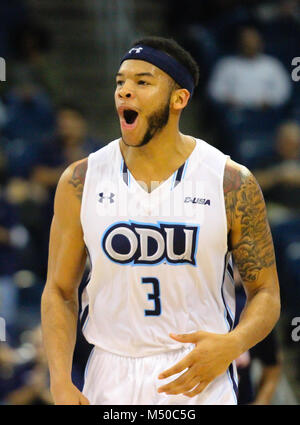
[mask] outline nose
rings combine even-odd
[[[133,91],[131,87],[130,88],[130,84],[124,83],[120,89],[119,88],[118,94],[119,98],[134,98],[135,96]]]

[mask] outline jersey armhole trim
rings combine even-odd
[[[228,249],[228,226],[226,210],[225,196],[224,191],[224,176],[227,163],[227,162],[230,158],[229,154],[228,156],[227,154],[224,163],[224,165],[221,179],[220,180],[220,193],[219,191],[221,198],[222,212],[225,226],[226,242],[227,251]]]
[[[91,163],[92,155],[94,154],[90,154],[88,157],[87,162],[87,166],[84,184],[83,186],[83,190],[81,202],[80,215],[80,219],[81,225],[83,232],[83,238],[85,243],[86,243],[84,235],[84,225],[83,227],[84,218],[85,204],[87,195],[87,191],[89,176],[90,173],[89,172]]]

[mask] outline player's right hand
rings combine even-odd
[[[62,384],[58,386],[51,387],[51,392],[55,405],[90,405],[89,401],[78,389],[74,384],[70,383],[71,384]]]

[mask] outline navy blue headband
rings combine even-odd
[[[182,88],[186,88],[190,93],[191,97],[194,89],[194,83],[193,78],[187,68],[180,63],[174,58],[164,52],[155,49],[148,46],[139,45],[132,48],[125,54],[120,63],[120,66],[123,61],[130,59],[136,59],[145,61],[151,63],[159,68],[165,72],[175,80]]]

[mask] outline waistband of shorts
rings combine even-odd
[[[149,354],[145,355],[137,356],[128,355],[123,353],[114,352],[106,350],[101,347],[97,346],[94,346],[93,351],[93,355],[97,354],[111,356],[116,358],[131,359],[143,359],[155,357],[156,358],[162,357],[166,358],[166,356],[175,356],[181,353],[187,353],[191,351],[196,346],[193,344],[189,344],[181,347],[177,349],[170,350],[158,352],[154,352],[153,354]]]

